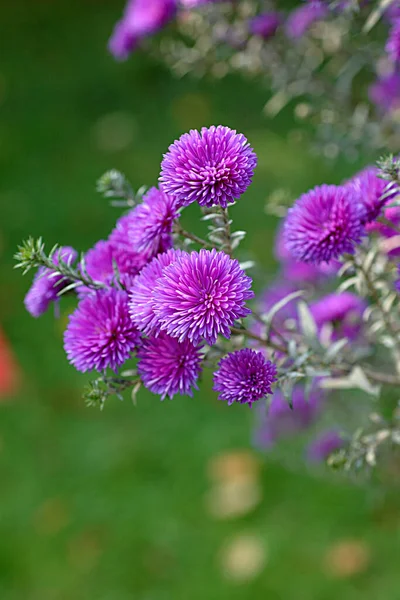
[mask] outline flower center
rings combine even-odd
[[[214,185],[228,179],[230,171],[228,167],[224,166],[225,165],[213,166],[208,165],[204,167],[202,175],[203,175],[203,185]]]

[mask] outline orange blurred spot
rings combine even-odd
[[[97,564],[102,551],[99,535],[95,532],[91,531],[83,531],[69,541],[68,548],[68,561],[72,567],[87,572],[92,570]]]
[[[17,364],[6,339],[0,329],[0,398],[9,397],[15,394],[18,388],[20,379]]]
[[[41,535],[54,535],[61,531],[69,522],[69,517],[68,510],[62,499],[55,497],[47,500],[38,508],[34,516],[34,521],[37,532]]]
[[[364,572],[368,567],[371,561],[371,554],[369,546],[364,542],[360,540],[343,540],[336,543],[329,548],[325,556],[324,562],[326,571],[331,575],[338,578],[346,578]]]

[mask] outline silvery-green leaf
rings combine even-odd
[[[250,260],[250,261],[241,262],[240,265],[241,269],[243,270],[247,270],[252,268],[255,266],[255,262]]]
[[[300,329],[309,345],[315,347],[319,346],[318,337],[318,329],[313,316],[310,311],[307,305],[304,301],[300,301],[297,306],[298,310],[298,315],[299,319]]]
[[[267,325],[271,324],[273,317],[291,301],[304,295],[304,291],[300,290],[300,291],[293,292],[289,294],[276,303],[271,308],[267,313],[262,315],[263,322]]]
[[[380,1],[370,14],[362,29],[363,33],[368,33],[378,22],[385,11],[395,0],[380,0]]]
[[[348,339],[347,338],[343,338],[338,340],[331,345],[326,352],[325,357],[326,362],[331,362],[339,353],[346,345],[348,343]]]

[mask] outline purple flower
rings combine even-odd
[[[359,336],[362,326],[362,317],[367,305],[364,299],[356,295],[349,292],[329,294],[310,304],[309,308],[319,329],[320,333],[323,327],[329,327],[328,333],[331,341],[345,337],[352,341]]]
[[[146,264],[147,260],[145,256],[134,252],[130,249],[128,244],[118,244],[113,242],[110,235],[110,240],[97,242],[94,247],[87,252],[85,256],[85,263],[86,271],[93,280],[108,284],[115,282],[116,276],[115,268],[117,268],[121,279],[124,284],[128,285],[131,280],[141,269]],[[86,289],[80,288],[81,293],[86,293]]]
[[[273,36],[281,23],[281,18],[280,14],[276,12],[271,11],[258,15],[250,20],[249,25],[250,32],[254,35],[261,37],[264,39],[268,39]]]
[[[241,196],[250,185],[257,162],[257,158],[244,135],[221,125],[216,127],[202,128],[200,132],[194,129],[183,135],[169,147],[168,153],[164,155],[161,167],[160,181],[165,192],[175,196],[179,206],[186,206],[195,201],[201,206],[208,206],[219,205],[225,208]]]
[[[280,226],[277,232],[275,244],[275,256],[282,263],[282,279],[297,284],[308,283],[312,284],[326,278],[335,276],[340,267],[340,263],[335,260],[317,265],[293,259],[291,254],[286,245],[283,231],[284,227]]]
[[[69,360],[77,370],[84,372],[93,370],[102,371],[107,368],[115,370],[125,362],[131,355],[140,339],[140,334],[134,325],[129,315],[128,302],[128,295],[120,290],[112,288],[105,290],[101,290],[82,299],[77,308],[70,316],[68,325],[64,335],[64,347]]]
[[[158,319],[155,315],[154,310],[153,291],[158,280],[162,275],[164,269],[177,259],[183,253],[180,249],[171,249],[165,253],[160,254],[147,265],[143,269],[139,275],[135,277],[130,288],[130,298],[129,305],[131,317],[139,330],[148,335],[156,332],[158,323]]]
[[[143,198],[143,202],[137,206],[125,217],[124,225],[121,229],[126,228],[127,237],[126,241],[136,252],[144,254],[150,258],[156,255],[160,252],[164,252],[172,247],[172,230],[173,222],[179,215],[177,211],[175,199],[157,188],[153,187],[146,194]]]
[[[300,6],[292,11],[289,15],[285,24],[286,35],[292,39],[299,39],[306,33],[315,22],[323,20],[328,15],[328,8],[324,3],[317,0],[312,0]]]
[[[319,392],[315,389],[311,391],[309,398],[306,398],[303,386],[294,387],[291,400],[293,408],[290,407],[288,402],[279,389],[275,390],[269,407],[266,411],[262,406],[261,420],[255,434],[255,444],[261,448],[270,448],[282,438],[287,438],[309,427],[315,422],[321,407],[321,397]]]
[[[128,0],[122,20],[117,23],[113,33],[109,41],[109,49],[116,59],[121,60],[125,60],[143,37],[150,36],[158,31],[168,23],[175,14],[176,6],[176,0]]]
[[[399,192],[398,186],[389,183],[378,176],[379,170],[375,167],[367,167],[350,180],[347,184],[354,193],[355,200],[363,205],[366,211],[365,220],[368,222],[375,220],[379,215],[384,205],[393,199]]]
[[[201,369],[201,346],[195,346],[187,340],[180,342],[162,332],[157,338],[152,337],[144,340],[137,354],[138,358],[138,372],[146,388],[156,394],[161,395],[161,401],[168,395],[171,399],[176,394],[193,396],[192,388],[199,389],[196,383]]]
[[[159,322],[160,328],[181,341],[188,339],[195,345],[203,338],[211,345],[215,343],[219,333],[228,339],[230,336],[230,328],[236,320],[244,317],[251,312],[245,305],[246,300],[252,298],[254,294],[250,289],[252,281],[241,268],[237,260],[231,259],[227,254],[213,250],[209,251],[203,249],[198,252],[184,253],[174,262],[164,269],[162,277],[158,280],[154,292],[154,310]]]
[[[379,109],[384,113],[390,113],[400,108],[400,73],[396,71],[391,74],[377,79],[376,82],[369,87],[369,95],[370,99],[376,106]]]
[[[31,287],[25,297],[24,303],[27,311],[34,317],[38,317],[44,313],[48,308],[51,302],[55,302],[59,299],[58,295],[64,288],[68,286],[71,282],[61,275],[55,275],[55,271],[41,266],[36,273]],[[71,247],[65,246],[58,249],[53,256],[53,262],[56,267],[60,260],[70,265],[77,257],[77,252]]]
[[[392,26],[390,30],[388,39],[386,44],[385,49],[393,63],[397,63],[400,59],[400,18],[393,20]]]
[[[288,212],[284,227],[284,234],[286,246],[295,259],[316,264],[338,258],[345,252],[352,253],[354,249],[354,244],[359,243],[364,230],[362,223],[365,217],[365,211],[362,205],[354,199],[351,191],[345,186],[321,185],[302,195]]]
[[[213,389],[219,393],[219,399],[227,401],[229,406],[234,402],[251,405],[268,394],[272,394],[272,385],[277,379],[277,367],[271,362],[266,360],[262,354],[248,348],[245,348],[229,354],[220,361],[218,370],[214,374],[214,384]]]
[[[338,450],[345,444],[343,439],[337,430],[327,430],[320,434],[320,436],[313,440],[308,447],[307,452],[308,459],[313,462],[324,462],[329,456],[329,455]]]
[[[381,249],[387,253],[390,257],[395,257],[400,255],[400,236],[399,232],[400,218],[400,206],[395,206],[384,209],[383,215],[388,223],[392,223],[393,226],[376,221],[371,222],[366,225],[366,229],[368,233],[376,232],[386,239],[381,245]]]

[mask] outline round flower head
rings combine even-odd
[[[154,292],[154,310],[159,322],[159,327],[170,335],[182,341],[188,339],[195,345],[203,338],[211,345],[215,343],[219,334],[230,338],[230,328],[236,320],[246,316],[251,312],[245,305],[245,301],[253,297],[253,293],[250,289],[252,281],[241,268],[237,260],[232,259],[223,252],[211,251],[202,249],[198,252],[184,253],[174,262],[164,269],[162,277],[158,280]]]
[[[393,63],[397,63],[400,59],[400,18],[394,20],[390,31],[388,39],[386,44],[385,49]]]
[[[109,284],[116,280],[116,268],[123,284],[128,286],[132,279],[141,269],[147,263],[147,258],[142,254],[134,252],[127,244],[119,244],[112,241],[110,236],[110,240],[97,242],[94,247],[87,252],[85,256],[85,267],[88,274],[94,281]],[[86,289],[80,288],[81,293],[86,293]]]
[[[116,25],[113,33],[109,41],[109,49],[116,59],[121,60],[125,60],[140,41],[144,37],[152,35],[166,25],[173,16],[176,8],[176,0],[128,0],[123,17]]]
[[[160,395],[162,400],[168,395],[171,399],[176,393],[193,396],[192,388],[198,389],[197,381],[201,368],[201,362],[202,358],[199,346],[195,346],[187,340],[182,343],[162,332],[157,338],[152,337],[144,340],[137,354],[138,358],[138,372],[146,388],[156,394]]]
[[[137,252],[146,254],[147,256],[152,257],[171,248],[172,244],[172,237],[171,233],[174,219],[179,216],[175,204],[175,199],[156,188],[152,187],[143,198],[143,202],[133,209],[126,218],[127,222],[127,230],[129,242]]]
[[[154,310],[154,302],[152,298],[153,291],[158,280],[163,275],[163,270],[173,262],[182,254],[181,250],[171,249],[164,253],[160,254],[147,265],[143,269],[139,275],[135,277],[129,290],[130,294],[129,308],[132,319],[140,331],[148,335],[156,332],[156,328],[158,324],[158,319],[155,315]]]
[[[319,437],[312,441],[307,450],[308,459],[313,462],[324,462],[329,456],[329,455],[343,447],[344,443],[343,438],[337,430],[328,430],[321,433]]]
[[[382,113],[390,113],[400,108],[400,74],[397,70],[392,73],[377,79],[369,88],[369,98]]]
[[[309,397],[306,397],[303,386],[295,386],[293,390],[291,399],[292,409],[287,400],[279,389],[274,391],[269,408],[262,407],[261,420],[257,428],[255,435],[255,444],[261,448],[267,448],[271,447],[281,439],[289,437],[309,427],[314,423],[321,408],[321,399],[316,389],[312,390]]]
[[[380,246],[382,251],[386,252],[391,257],[396,257],[400,255],[400,242],[398,230],[400,223],[400,206],[392,206],[384,209],[383,214],[387,223],[376,221],[371,222],[366,225],[366,231],[369,233],[377,233],[381,236],[387,239],[382,240]]]
[[[312,303],[309,308],[321,335],[324,335],[323,330],[324,326],[329,326],[326,330],[329,337],[329,341],[333,341],[345,337],[351,340],[357,338],[360,333],[362,326],[362,317],[367,305],[364,299],[356,295],[349,292],[329,294]]]
[[[268,39],[274,35],[279,26],[281,22],[280,14],[276,12],[271,11],[258,15],[250,20],[249,25],[250,32],[254,35],[261,37],[264,39]]]
[[[299,198],[293,207],[289,209],[284,226],[284,234],[286,246],[295,259],[311,263],[318,264],[340,257],[344,252],[353,253],[355,244],[359,242],[364,231],[363,223],[365,216],[365,211],[362,205],[354,199],[351,191],[345,186],[323,185],[316,187]]]
[[[241,196],[250,185],[257,162],[257,158],[244,135],[223,126],[212,126],[208,128],[202,128],[200,132],[195,129],[183,135],[169,147],[169,151],[164,156],[161,166],[160,181],[165,192],[175,196],[179,206],[186,206],[195,201],[201,206],[209,207],[219,205],[225,208]]]
[[[266,360],[262,354],[248,348],[245,348],[229,354],[219,362],[219,368],[214,374],[214,384],[213,389],[219,393],[219,399],[227,401],[229,406],[234,402],[251,405],[268,394],[272,394],[271,386],[277,379],[277,367],[271,362]]]
[[[315,22],[322,20],[328,15],[328,7],[322,2],[318,0],[310,0],[309,2],[305,3],[292,11],[289,16],[285,24],[286,35],[292,39],[297,39],[303,37],[305,34]]]
[[[55,271],[41,266],[36,273],[32,285],[27,294],[24,301],[27,310],[33,317],[38,317],[44,313],[48,308],[51,302],[56,302],[59,298],[60,292],[71,283],[71,282],[61,275],[55,275]],[[72,247],[61,247],[55,253],[53,257],[54,266],[58,266],[59,259],[70,265],[77,257],[77,253]]]
[[[374,167],[368,167],[359,173],[347,184],[354,193],[355,200],[363,205],[366,211],[365,220],[367,222],[373,221],[379,216],[384,205],[390,201],[399,194],[399,187],[389,183],[378,176],[378,169]]]
[[[87,296],[81,300],[77,308],[70,317],[68,325],[64,335],[64,347],[70,362],[74,365],[76,369],[83,372],[95,370],[100,372],[107,368],[112,368],[115,372],[130,356],[140,339],[140,334],[134,325],[129,315],[127,293],[113,288],[101,290]]]

